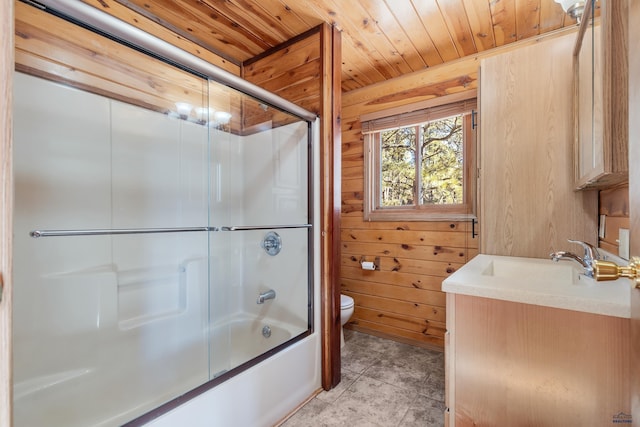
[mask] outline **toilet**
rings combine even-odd
[[[354,310],[354,299],[346,295],[340,294],[340,305],[341,327],[341,349],[345,344],[344,338],[343,327],[349,320],[353,314]]]

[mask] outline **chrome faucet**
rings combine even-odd
[[[275,299],[276,295],[276,294],[275,290],[269,290],[269,291],[259,294],[256,304],[263,304],[266,300]]]
[[[596,260],[600,259],[600,255],[597,249],[592,245],[586,242],[568,239],[569,242],[579,244],[583,247],[584,255],[582,258],[572,252],[562,251],[554,252],[549,255],[551,259],[557,262],[562,259],[571,259],[579,263],[584,268],[585,272],[584,274],[589,277],[594,277],[594,269]]]

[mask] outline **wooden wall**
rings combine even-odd
[[[243,78],[280,96],[310,111],[321,115],[321,78],[322,71],[321,48],[322,26],[319,26],[275,48],[271,49],[256,57],[242,63],[241,74]]]
[[[576,31],[571,29],[516,43],[506,47],[431,68],[343,94],[342,147],[342,177],[341,266],[340,283],[342,292],[353,297],[356,305],[354,316],[346,327],[410,343],[416,345],[442,347],[445,328],[445,296],[440,290],[442,281],[478,253],[483,236],[494,236],[482,229],[480,236],[471,238],[471,222],[363,222],[364,160],[360,116],[373,115],[386,110],[403,110],[410,104],[427,105],[442,97],[454,98],[478,87],[478,69],[481,59],[518,50],[536,44],[541,40],[553,39]],[[370,261],[379,256],[380,271],[365,271],[358,267],[362,256]]]
[[[117,0],[82,0],[83,2],[101,10],[106,13],[116,17],[123,21],[176,46],[183,50],[201,58],[208,62],[236,75],[240,75],[240,65],[232,62],[211,51],[206,49],[164,26],[160,24],[158,19],[154,20],[149,19],[143,15],[123,5]]]
[[[526,257],[547,258],[551,252],[561,250],[579,251],[576,245],[568,243],[567,239],[581,240],[593,243],[597,242],[597,196],[596,192],[574,192],[573,145],[573,77],[572,53],[575,40],[575,35],[568,35],[483,60],[482,67],[480,175],[481,213],[480,224],[484,234],[481,247],[481,253]]]
[[[343,99],[342,142],[342,199],[340,292],[355,298],[355,312],[346,327],[416,345],[442,348],[444,344],[445,320],[445,295],[441,290],[441,281],[477,254],[478,238],[471,238],[471,222],[364,222],[363,217],[364,166],[363,140],[360,121],[360,116],[416,103],[427,104],[437,98],[478,89],[477,57],[451,64],[365,88],[345,93]],[[367,261],[379,260],[379,270],[367,271],[359,267],[362,257]]]
[[[629,217],[630,213],[629,198],[629,184],[624,184],[614,188],[600,191],[599,194],[599,215],[605,215],[604,237],[599,237],[599,247],[615,255],[618,254],[619,245],[618,241],[619,235],[619,229],[630,229],[630,224]]]
[[[62,83],[125,102],[164,113],[176,110],[175,102],[188,102],[195,106],[203,104],[203,94],[209,89],[202,79],[132,49],[22,2],[15,2],[15,66],[17,70]],[[233,99],[233,94],[223,88],[214,88],[217,92],[210,97],[221,104],[220,110],[225,110],[230,105],[239,108],[239,101]],[[170,33],[142,17],[138,17],[143,28],[171,40]],[[191,46],[191,50],[196,49],[199,57],[216,62],[215,55]],[[113,2],[113,8],[107,6],[106,11],[113,13],[120,11]],[[188,42],[182,41],[179,46],[185,48]],[[234,70],[239,74],[239,67]]]

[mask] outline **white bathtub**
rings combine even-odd
[[[211,348],[212,360],[211,375],[215,378],[236,367],[255,358],[284,343],[303,332],[307,329],[291,325],[273,318],[261,318],[242,313],[212,327],[211,336]],[[266,332],[267,337],[263,332],[263,328],[269,328]]]
[[[262,354],[300,334],[300,328],[272,318],[261,318],[245,314],[239,314],[211,329],[210,349],[212,354],[210,375],[207,366],[207,342],[199,342],[176,353],[165,354],[162,358],[131,365],[130,360],[135,357],[143,338],[136,330],[123,331],[114,347],[99,345],[85,347],[85,351],[94,353],[95,366],[73,367],[72,359],[68,361],[68,369],[58,361],[55,365],[58,370],[45,372],[14,385],[15,426],[107,426],[120,425],[208,381],[208,376],[216,377]],[[313,334],[244,372],[227,380],[206,394],[228,395],[228,390],[249,379],[251,386],[240,386],[244,399],[263,388],[252,407],[261,408],[257,415],[259,419],[237,425],[272,425],[319,387],[317,375],[312,368],[318,353],[317,334]],[[289,380],[291,369],[297,369],[296,378],[288,387],[283,387],[283,378]],[[217,413],[210,425],[232,426],[239,417],[233,414],[233,420],[216,424]],[[262,332],[263,326],[269,326],[272,335],[267,338]],[[278,404],[292,401],[296,402],[278,409]],[[218,405],[221,397],[217,397],[215,406],[207,405],[208,410]],[[271,390],[267,379],[278,385]],[[172,419],[168,415],[157,420]],[[276,402],[267,403],[270,397]]]

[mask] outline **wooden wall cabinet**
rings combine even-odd
[[[575,44],[576,32],[484,59],[481,64],[480,87],[480,144],[479,217],[481,230],[480,253],[486,254],[546,258],[550,252],[567,248],[569,238],[592,242],[597,241],[597,192],[575,192],[573,166],[573,63],[572,50]]]
[[[575,137],[575,169],[577,189],[600,189],[607,188],[628,180],[628,103],[627,16],[628,4],[627,0],[588,0],[574,51],[575,101],[574,105]],[[600,11],[600,19],[596,19],[597,11]]]
[[[600,427],[629,422],[629,319],[479,297],[447,293],[447,328],[445,354],[446,383],[445,402],[445,427],[480,426],[562,426]]]

